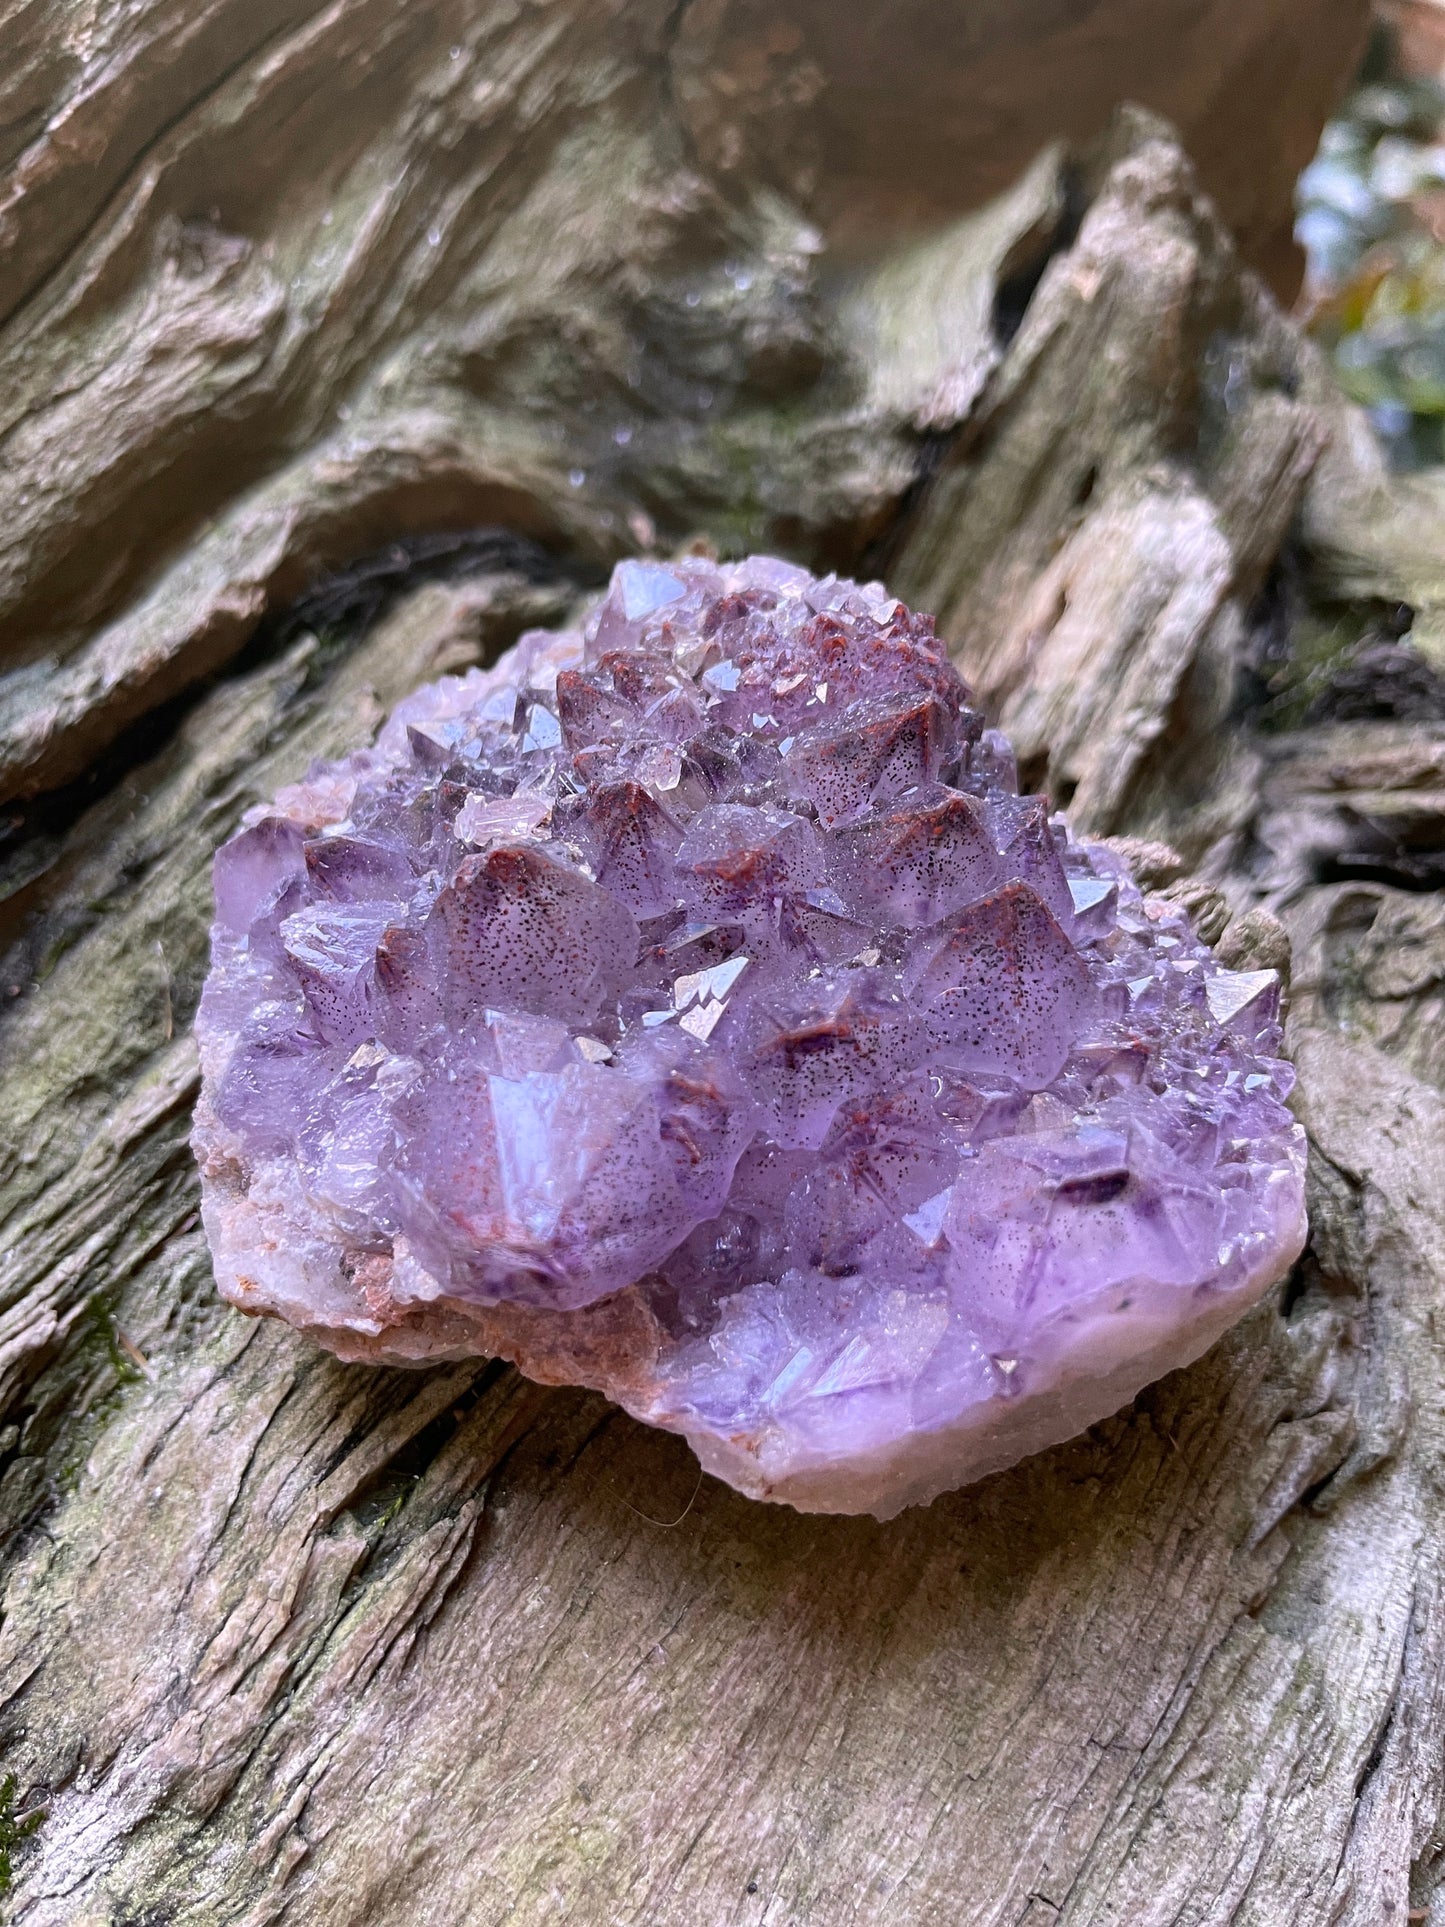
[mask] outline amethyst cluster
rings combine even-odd
[[[402,703],[372,747],[323,767],[252,815],[217,857],[213,962],[197,1024],[204,1078],[195,1136],[218,1280],[231,1303],[306,1328],[345,1358],[402,1361],[499,1354],[540,1380],[596,1385],[642,1419],[686,1434],[705,1466],[747,1493],[815,1510],[893,1512],[1076,1433],[1206,1347],[1287,1268],[1302,1246],[1302,1135],[1287,1111],[1274,975],[1222,970],[1174,905],[1142,896],[1113,852],[1075,839],[1041,798],[1020,795],[1007,741],[984,725],[931,626],[885,592],[755,557],[740,564],[624,562],[584,633],[530,633],[492,669],[441,680]]]

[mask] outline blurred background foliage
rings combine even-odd
[[[1445,464],[1445,0],[1378,0],[1379,20],[1357,85],[1325,129],[1316,157],[1299,179],[1296,235],[1308,261],[1299,317],[1330,356],[1342,389],[1367,409],[1393,468],[1407,474]],[[1284,569],[1276,573],[1255,614],[1251,690],[1257,721],[1268,733],[1365,719],[1417,724],[1445,721],[1445,655],[1436,636],[1422,633],[1411,607],[1376,602],[1340,601],[1309,592]]]
[[[1332,356],[1342,387],[1369,410],[1394,466],[1407,471],[1445,461],[1445,0],[1385,0],[1360,83],[1325,130],[1318,153],[1299,181],[1297,235],[1309,262],[1302,307],[1305,321]]]

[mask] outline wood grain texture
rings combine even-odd
[[[814,329],[816,418],[757,400],[748,460],[793,436],[836,457],[879,428],[887,464],[829,480],[849,514],[806,523],[814,561],[844,539],[939,608],[969,671],[1097,829],[1183,842],[1210,879],[1144,852],[1161,887],[1193,890],[1235,963],[1278,954],[1277,910],[1295,944],[1291,1039],[1312,1146],[1312,1247],[1285,1288],[1204,1359],[1077,1441],[885,1526],[756,1506],[699,1475],[685,1448],[581,1393],[542,1390],[488,1363],[417,1374],[340,1366],[280,1326],[248,1323],[213,1297],[186,1137],[197,1072],[187,1027],[205,965],[209,855],[248,804],[365,735],[402,692],[576,606],[578,575],[505,565],[409,587],[371,618],[263,626],[238,615],[226,674],[203,640],[226,582],[252,582],[258,612],[304,571],[315,502],[302,455],[270,548],[211,571],[207,534],[187,529],[151,586],[187,696],[119,746],[102,782],[26,804],[5,873],[0,1078],[0,1711],[16,1927],[413,1927],[944,1924],[948,1927],[1382,1927],[1431,1902],[1444,1838],[1445,1084],[1435,1021],[1445,974],[1439,891],[1345,874],[1385,821],[1410,824],[1408,850],[1445,849],[1441,725],[1364,720],[1263,734],[1249,679],[1283,579],[1365,617],[1426,581],[1445,523],[1385,476],[1303,345],[1244,271],[1167,132],[1137,118],[1074,177],[1087,194],[1077,234],[1057,226],[1058,157],[999,209],[855,268]],[[580,505],[555,448],[521,533],[581,529],[573,559],[606,552],[594,515],[661,512],[737,538],[737,498],[674,492],[697,444],[664,436]],[[82,55],[37,31],[25,42],[34,99]],[[743,307],[688,335],[685,302],[665,319],[691,346],[752,325]],[[528,111],[547,119],[549,50],[537,40]],[[454,443],[409,444],[429,488]],[[1365,542],[1349,503],[1372,502],[1390,539]],[[1021,249],[1037,286],[1004,326]],[[504,48],[571,17],[532,8]],[[78,621],[82,655],[125,612]],[[189,568],[196,623],[164,584]],[[145,714],[172,672],[130,686]],[[359,356],[383,387],[381,334]]]
[[[1363,32],[1367,0],[1216,0],[1205,10],[1147,0],[1092,0],[1071,28],[1054,0],[890,1],[865,33],[826,31],[809,0],[786,0],[761,26],[746,0],[329,0],[2,0],[0,16],[0,796],[32,794],[74,778],[117,732],[235,655],[265,612],[320,571],[407,531],[499,521],[593,558],[615,558],[652,524],[675,539],[702,525],[735,545],[785,542],[846,558],[880,531],[917,470],[913,417],[931,401],[926,370],[880,391],[847,323],[849,267],[865,281],[902,237],[938,239],[1021,173],[1050,135],[1092,135],[1117,101],[1137,94],[1174,109],[1258,202],[1251,236],[1288,224],[1291,182]],[[924,308],[957,307],[957,278],[910,293]],[[1243,73],[1272,91],[1269,121],[1251,111]],[[846,237],[857,225],[887,183],[887,219]],[[1160,80],[1196,76],[1188,100]],[[1180,15],[1197,14],[1181,56]]]

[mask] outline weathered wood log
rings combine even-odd
[[[1364,30],[1367,0],[1103,0],[1062,10],[1053,0],[897,0],[885,9],[819,8],[812,0],[466,6],[463,0],[302,7],[293,0],[127,0],[93,22],[69,0],[8,0],[0,17],[0,586],[0,797],[73,779],[115,732],[236,654],[268,605],[294,595],[314,572],[412,530],[497,522],[594,556],[621,553],[640,514],[674,537],[702,524],[733,542],[793,541],[850,556],[880,526],[915,465],[905,396],[870,391],[829,288],[838,262],[873,263],[904,234],[934,235],[1007,186],[1051,137],[1096,132],[1119,99],[1138,97],[1179,117],[1256,259],[1278,269],[1294,180]],[[946,311],[959,275],[932,292]]]
[[[726,155],[655,163],[689,32],[725,38],[726,10],[686,9],[667,64],[661,23],[592,10],[451,18],[371,5],[313,16],[148,13],[150,59],[209,76],[201,147],[244,125],[256,171],[156,224],[188,125],[143,129],[124,87],[110,104],[133,161],[79,148],[101,227],[61,194],[36,230],[42,303],[0,339],[5,378],[56,385],[47,447],[74,447],[34,522],[8,517],[12,632],[27,648],[4,741],[15,815],[0,1029],[0,1524],[4,1524],[0,1686],[11,1919],[34,1927],[135,1923],[723,1922],[1401,1923],[1434,1894],[1442,1829],[1445,1115],[1439,1030],[1445,723],[1368,717],[1264,730],[1260,671],[1324,616],[1356,635],[1406,603],[1430,643],[1445,523],[1430,483],[1392,483],[1304,344],[1245,270],[1167,129],[1134,116],[1089,158],[1044,154],[998,202],[822,277],[784,179],[721,190]],[[540,1391],[493,1365],[414,1374],[348,1368],[214,1300],[185,1137],[196,1066],[186,1027],[204,969],[210,851],[251,801],[362,736],[408,687],[566,612],[598,563],[649,526],[865,565],[929,604],[1033,767],[1095,831],[1129,837],[1151,885],[1190,890],[1236,961],[1279,957],[1278,911],[1294,938],[1293,1046],[1314,1153],[1312,1247],[1284,1291],[1213,1352],[1080,1440],[890,1524],[796,1517],[699,1480],[685,1448],[582,1394]],[[539,538],[411,547],[264,621],[316,568],[394,536],[486,521]],[[345,157],[315,134],[295,48],[304,37],[357,85]],[[613,232],[569,222],[603,153],[632,152],[632,200]],[[456,217],[395,180],[450,128]],[[105,442],[102,396],[155,439]],[[238,253],[226,191],[268,216]],[[98,744],[114,745],[90,788],[72,782]],[[36,27],[34,74],[61,56]],[[328,205],[339,254],[314,246]]]

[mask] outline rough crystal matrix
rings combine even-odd
[[[345,1358],[420,1361],[476,1353],[506,1355],[539,1380],[598,1386],[643,1420],[684,1433],[707,1468],[746,1492],[813,1510],[895,1512],[1073,1434],[1202,1351],[1288,1267],[1303,1243],[1301,1135],[1285,1107],[1274,976],[1221,970],[1175,908],[1141,896],[1110,851],[1075,840],[1041,799],[1019,795],[1007,742],[984,727],[931,627],[884,592],[757,557],[738,565],[624,563],[585,633],[529,634],[493,669],[441,680],[404,702],[371,748],[322,768],[257,812],[217,856],[213,964],[197,1023],[205,1078],[195,1134],[218,1281],[232,1303],[306,1328]]]

